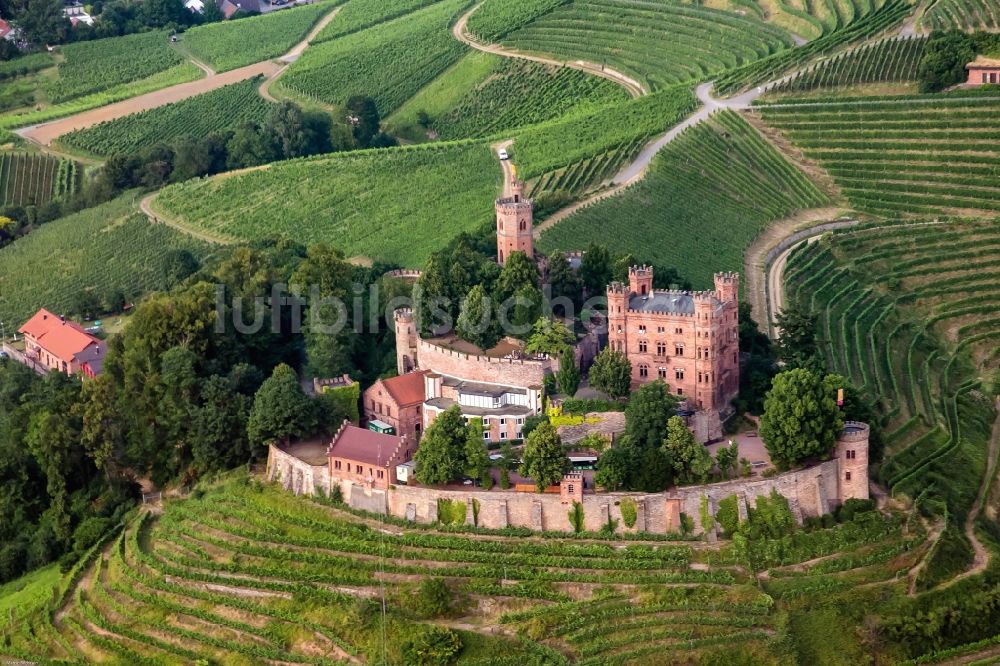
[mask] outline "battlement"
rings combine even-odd
[[[633,266],[629,268],[629,276],[646,277],[652,277],[653,273],[653,267],[646,265],[640,266]]]
[[[399,308],[394,311],[394,319],[399,322],[413,322],[413,314],[412,309],[408,308]]]
[[[625,284],[619,281],[614,281],[609,284],[608,289],[608,293],[619,294],[623,294],[627,295],[629,292]]]
[[[867,423],[854,421],[845,421],[843,428],[839,434],[837,440],[839,442],[851,442],[868,441],[870,434],[870,427]]]
[[[717,284],[738,284],[739,280],[739,274],[735,272],[719,272],[714,274],[714,279]]]

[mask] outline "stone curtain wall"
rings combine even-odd
[[[280,483],[285,489],[296,495],[316,495],[318,490],[325,495],[330,495],[330,477],[329,470],[327,465],[314,466],[282,450],[274,445],[270,445],[266,471],[266,480]]]
[[[437,346],[421,339],[418,344],[418,366],[422,369],[467,380],[518,387],[541,386],[547,369],[553,372],[558,370],[558,359],[536,360],[508,359],[471,355]]]

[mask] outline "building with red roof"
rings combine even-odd
[[[100,373],[107,346],[99,339],[91,335],[81,326],[75,322],[69,321],[42,308],[26,323],[17,331],[24,336],[25,356],[45,368],[70,375],[80,372],[86,376],[93,377]]]
[[[425,399],[425,388],[424,371],[415,371],[398,376],[379,380],[364,392],[363,401],[364,416],[367,423],[374,424],[383,431],[390,427],[393,433],[406,436],[413,442],[419,442],[423,418],[422,405]]]
[[[1000,83],[1000,58],[995,58],[978,55],[974,61],[967,64],[968,76],[965,86],[977,86]]]
[[[12,32],[11,27],[7,21],[3,19],[0,19],[0,38],[6,39]]]
[[[409,461],[416,451],[416,445],[411,443],[407,437],[380,433],[353,425],[345,420],[333,438],[327,452],[331,481],[335,483],[360,485],[367,489],[387,489],[389,485],[397,483],[396,470],[397,465]],[[344,497],[351,496],[345,492]]]

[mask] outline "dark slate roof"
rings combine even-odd
[[[463,380],[452,377],[445,377],[442,382],[444,386],[454,387],[462,394],[499,398],[506,394],[517,394],[524,395],[528,393],[525,389],[501,386],[497,385]]]
[[[649,297],[634,295],[630,298],[629,305],[630,310],[650,312],[665,312],[685,314],[693,314],[695,310],[692,296],[688,293],[676,292],[658,292],[654,291]]]

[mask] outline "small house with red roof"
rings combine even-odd
[[[396,466],[410,460],[416,451],[416,446],[407,437],[380,433],[353,425],[345,420],[333,438],[327,452],[331,479],[333,483],[362,485],[366,490],[375,489],[385,490],[390,485],[397,483]]]
[[[101,340],[91,335],[79,324],[42,309],[18,330],[24,336],[25,356],[30,360],[50,370],[72,375],[78,372],[92,378],[101,372],[106,346]]]
[[[12,35],[12,30],[10,25],[5,19],[0,19],[0,39],[5,39],[10,40]]]
[[[996,84],[1000,83],[1000,58],[991,58],[979,54],[974,61],[966,65],[969,75],[965,86],[979,86],[989,84]]]
[[[420,440],[423,417],[422,406],[425,399],[425,372],[415,371],[398,376],[379,380],[364,392],[363,400],[364,414],[367,423],[376,425],[379,430],[385,431],[388,425],[396,435],[406,435],[414,444]]]

